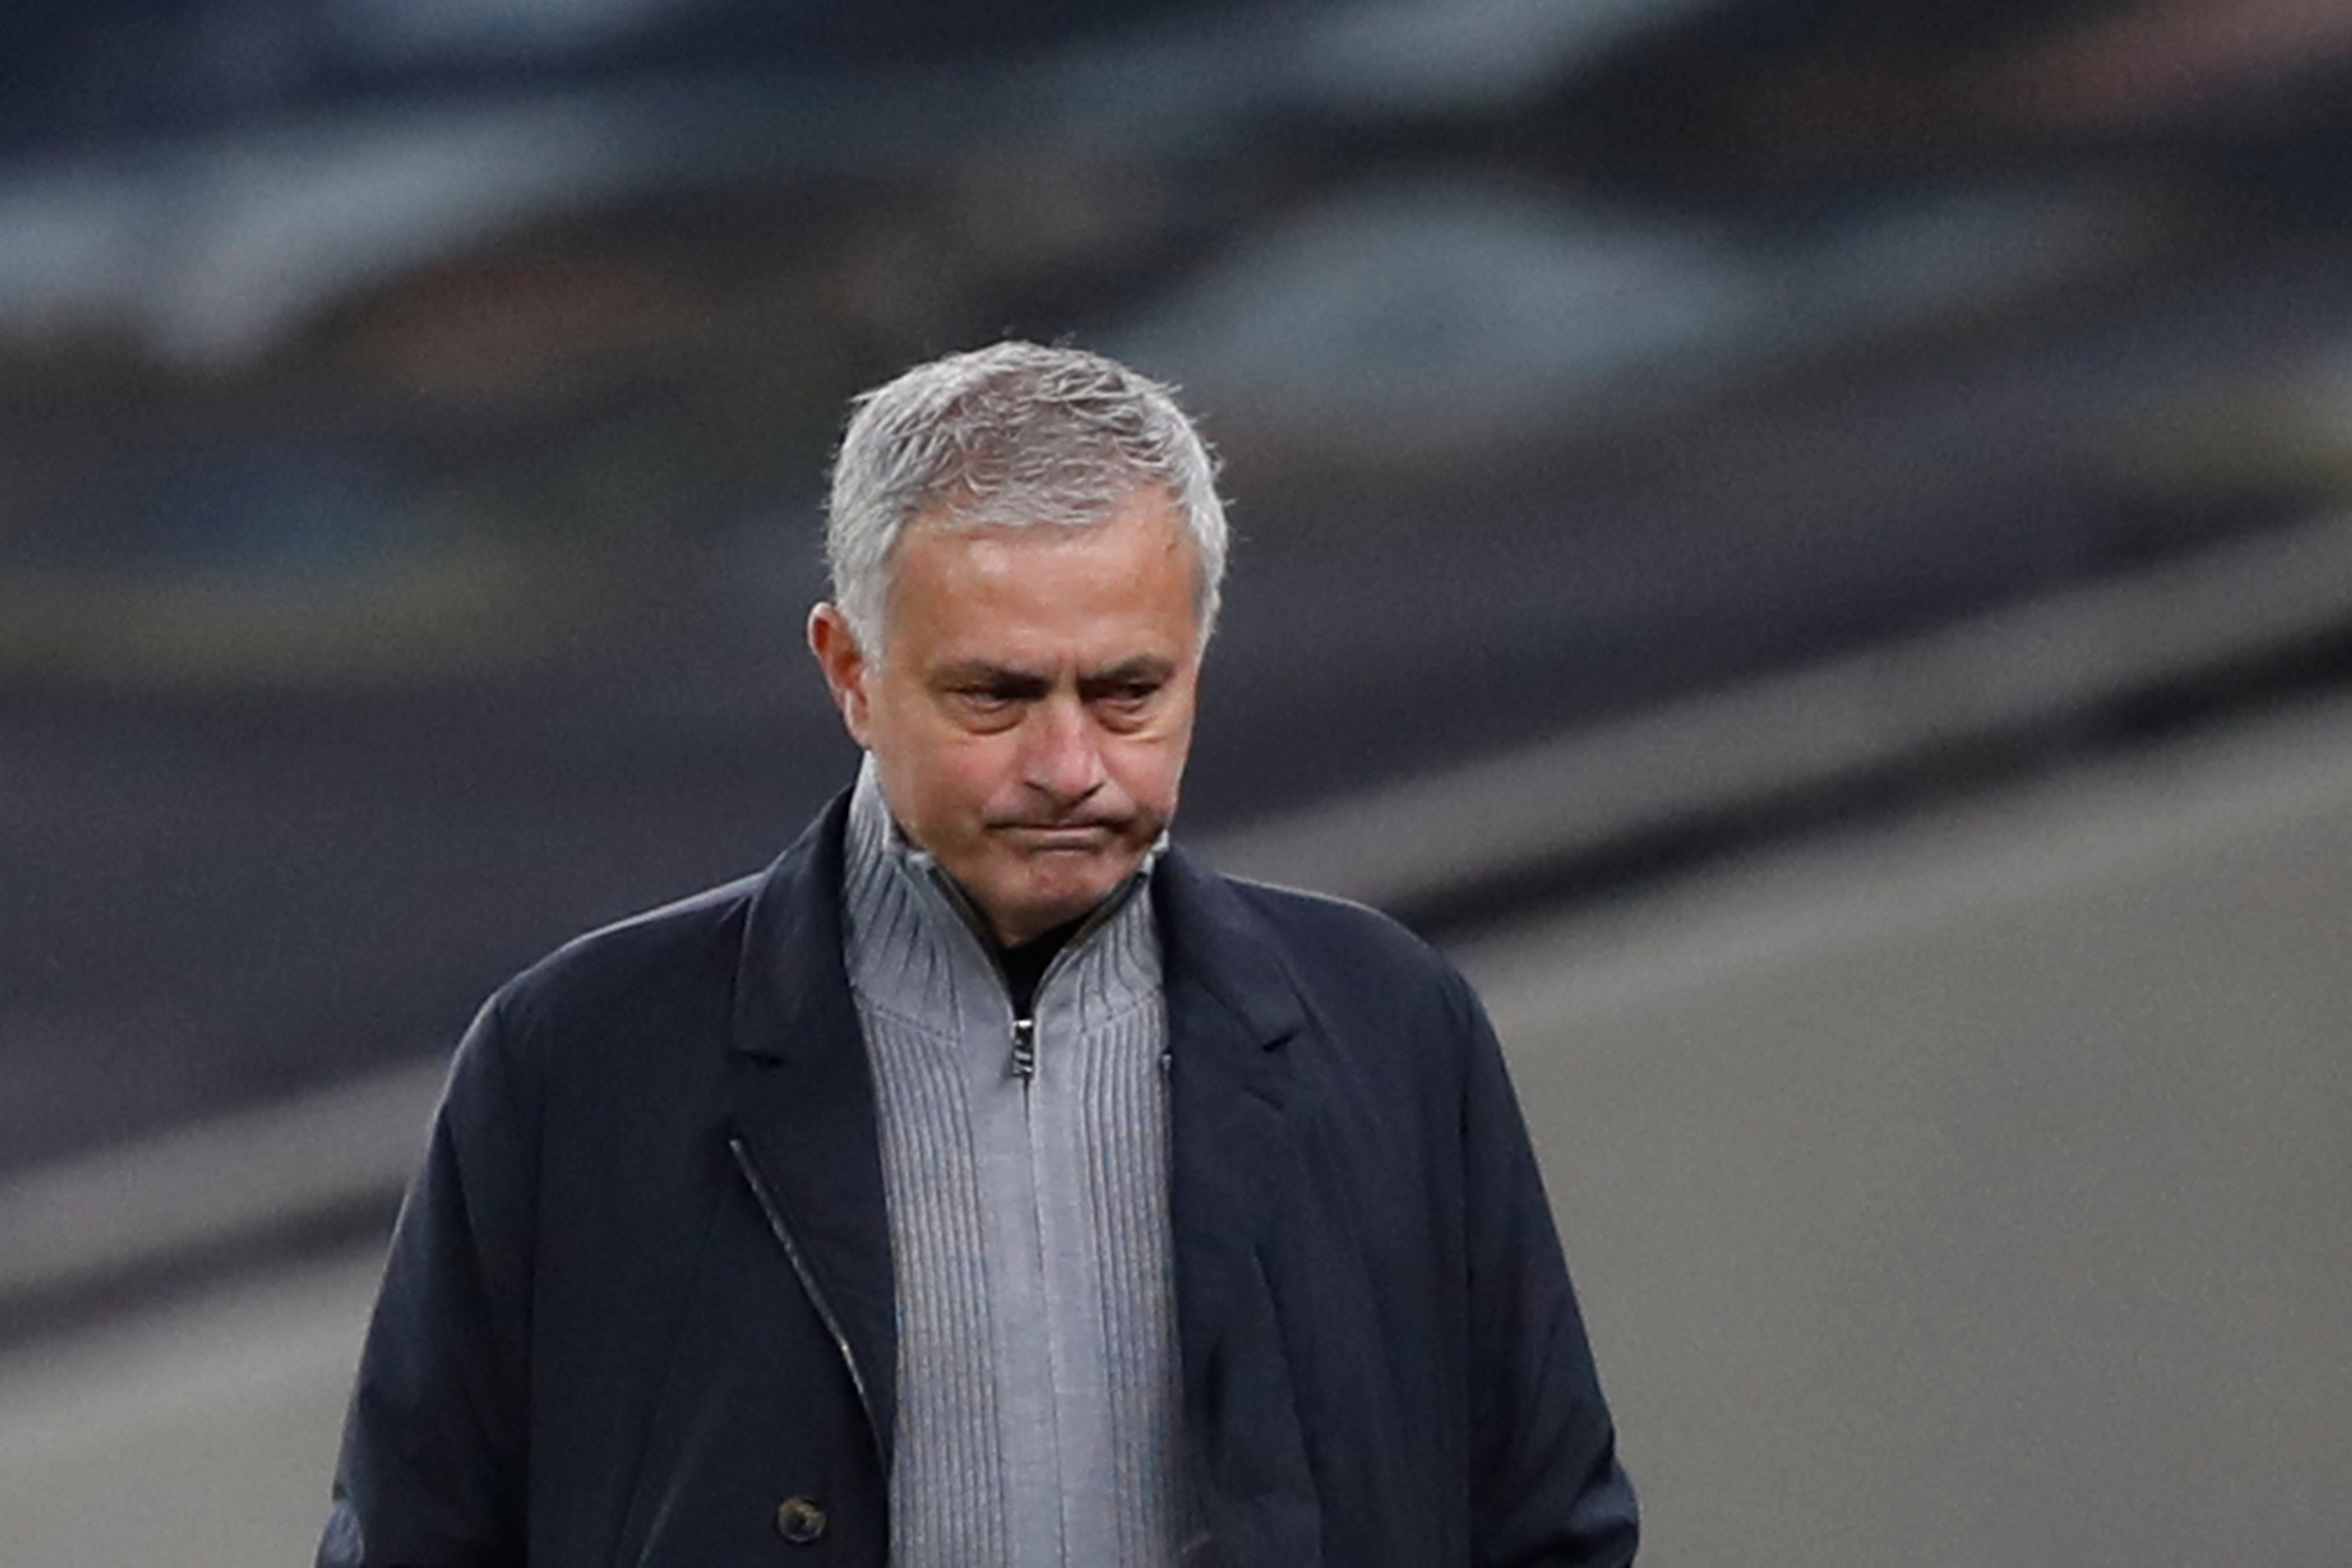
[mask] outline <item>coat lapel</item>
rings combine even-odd
[[[892,1266],[875,1093],[843,954],[840,901],[847,796],[845,793],[770,870],[754,899],[739,964],[733,1043],[739,1059],[733,1127],[756,1192],[831,1330],[845,1342],[887,1474],[895,1408],[896,1338]]]
[[[1297,1158],[1294,1076],[1283,1047],[1308,1024],[1306,1007],[1261,922],[1224,880],[1173,850],[1152,879],[1162,937],[1171,1047],[1171,1193],[1185,1425],[1194,1473],[1220,1562],[1307,1567],[1319,1559],[1317,1503],[1262,1255]]]

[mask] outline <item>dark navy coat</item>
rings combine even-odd
[[[357,1379],[320,1563],[336,1568],[692,1568],[885,1563],[896,1363],[892,1272],[873,1090],[841,951],[842,801],[769,870],[571,943],[498,992],[460,1046],[421,1171],[404,1204]],[[1492,1033],[1465,982],[1416,938],[1362,908],[1223,879],[1172,851],[1154,873],[1171,1030],[1171,1205],[1187,1465],[1205,1529],[1183,1561],[1240,1568],[1445,1568],[1460,1564],[1624,1564],[1634,1553],[1636,1516],[1537,1170]]]

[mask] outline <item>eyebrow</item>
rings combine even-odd
[[[934,683],[944,689],[982,686],[1011,690],[1045,689],[1052,684],[1049,678],[1037,671],[998,664],[989,660],[972,659],[943,666],[934,673]],[[1174,662],[1160,655],[1146,654],[1134,657],[1103,669],[1083,672],[1077,679],[1081,689],[1168,679],[1174,673]]]
[[[1135,657],[1106,669],[1081,674],[1080,686],[1117,686],[1133,682],[1165,680],[1174,673],[1174,663],[1161,656],[1146,654]]]
[[[933,684],[942,690],[981,688],[1005,692],[1042,691],[1050,684],[1045,677],[1038,673],[981,660],[969,660],[942,667],[933,673]]]

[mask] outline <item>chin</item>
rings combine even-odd
[[[1118,889],[1125,881],[1126,871],[1107,869],[1083,879],[1057,879],[1043,883],[1033,881],[1023,884],[1009,902],[1042,929],[1079,918]]]
[[[1024,908],[1034,912],[1032,917],[1044,925],[1050,926],[1078,918],[1098,903],[1118,886],[1118,879],[1106,879],[1098,884],[1092,883],[1080,887],[1058,884],[1050,889],[1032,890],[1023,901]]]

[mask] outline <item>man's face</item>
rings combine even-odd
[[[1194,550],[1166,498],[1146,489],[1097,526],[959,530],[919,520],[900,534],[892,556],[885,654],[868,661],[836,609],[820,605],[811,616],[809,637],[852,735],[873,754],[884,794],[898,824],[971,898],[1003,942],[1013,945],[1084,914],[1133,874],[1174,813],[1192,733],[1201,649]]]

